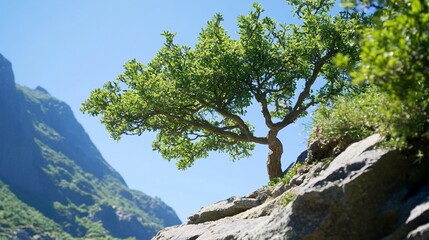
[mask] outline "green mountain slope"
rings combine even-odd
[[[50,219],[44,216],[34,208],[30,207],[18,199],[9,189],[4,183],[0,181],[0,239],[9,239],[14,237],[19,238],[34,238],[38,237],[44,239],[54,238],[61,239],[71,239],[71,236],[63,231],[60,225],[59,225]]]
[[[130,190],[122,178],[103,158],[82,127],[76,120],[69,106],[63,102],[51,96],[47,91],[40,87],[33,90],[19,85],[15,85],[10,63],[0,55],[0,133],[0,178],[12,193],[31,209],[40,215],[37,219],[48,218],[54,224],[47,230],[40,227],[35,228],[58,234],[66,233],[75,238],[121,238],[150,239],[160,228],[181,223],[174,211],[159,199],[150,197],[138,191]],[[3,217],[6,211],[0,208],[1,223],[0,234],[13,235],[16,230],[16,226],[8,221],[16,218]],[[22,218],[20,226],[33,226],[34,224],[26,218]],[[8,208],[8,212],[14,211]],[[17,218],[22,214],[16,214]]]

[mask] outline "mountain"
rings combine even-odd
[[[123,238],[150,239],[159,229],[181,223],[173,210],[159,199],[150,197],[141,192],[129,189],[123,179],[104,159],[83,128],[76,120],[69,106],[65,103],[53,97],[42,87],[31,89],[15,84],[11,63],[0,54],[0,192],[0,236],[7,236],[12,239],[38,239],[41,235],[46,237],[42,239],[83,238]],[[40,221],[36,222],[29,221],[29,214]],[[10,204],[16,204],[16,211],[11,211]],[[40,223],[49,224],[45,227]]]

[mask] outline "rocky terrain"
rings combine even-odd
[[[429,239],[429,158],[417,158],[400,152],[379,147],[382,136],[374,135],[351,145],[334,159],[311,159],[301,156],[298,160],[303,163],[288,184],[280,183],[274,186],[266,186],[244,197],[233,197],[205,207],[190,217],[186,224],[166,228],[157,234],[154,240],[178,239],[218,239],[230,240],[247,239],[373,239]],[[319,154],[313,152],[307,156],[315,156]]]

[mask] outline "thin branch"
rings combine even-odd
[[[257,96],[256,94],[256,99],[261,105],[261,111],[265,120],[265,123],[268,128],[271,129],[274,127],[274,124],[273,124],[271,115],[268,109],[268,103],[266,98],[266,94],[258,94]]]
[[[163,112],[165,113],[159,113],[159,115],[162,115],[168,118],[188,125],[196,128],[205,130],[214,134],[224,137],[229,138],[236,141],[253,142],[261,144],[266,144],[268,143],[266,138],[258,137],[256,137],[252,135],[250,137],[245,135],[240,135],[236,133],[229,131],[229,127],[227,128],[218,127],[213,125],[206,121],[202,120],[199,121],[195,120],[189,120],[183,117]]]
[[[241,132],[249,139],[250,139],[253,137],[254,137],[248,126],[240,117],[229,112],[225,110],[220,108],[216,108],[216,111],[223,116],[223,117],[231,120],[238,124],[238,126]]]
[[[279,130],[285,127],[296,120],[299,116],[301,114],[307,110],[311,106],[307,105],[303,105],[305,100],[310,94],[311,88],[314,83],[317,79],[323,65],[333,56],[337,53],[337,49],[326,53],[326,55],[320,58],[315,64],[312,73],[311,77],[306,81],[304,88],[299,95],[298,99],[291,112],[289,112],[281,122],[274,124],[274,128]],[[314,102],[311,103],[314,104]]]

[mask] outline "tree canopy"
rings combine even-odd
[[[349,86],[350,81],[346,68],[338,68],[332,59],[339,54],[348,57],[347,65],[354,65],[358,58],[357,31],[360,14],[344,12],[336,16],[328,15],[335,1],[331,0],[288,0],[294,6],[295,16],[300,20],[299,24],[281,24],[269,17],[263,17],[263,10],[260,4],[254,4],[253,9],[249,14],[238,17],[238,39],[232,38],[221,25],[223,18],[221,14],[216,14],[202,30],[194,47],[177,44],[174,39],[175,34],[164,32],[165,44],[147,65],[134,60],[126,62],[124,73],[120,74],[116,80],[107,82],[103,87],[92,91],[90,96],[83,104],[81,110],[92,115],[101,115],[101,120],[114,139],[119,139],[124,134],[139,135],[146,131],[156,131],[157,135],[152,147],[168,160],[176,159],[178,169],[184,169],[192,165],[196,159],[207,157],[210,150],[228,153],[233,160],[249,156],[256,143],[269,146],[269,155],[267,163],[269,179],[277,178],[282,174],[281,159],[283,148],[277,133],[304,115],[309,108],[320,102],[325,101],[342,92]],[[256,136],[252,123],[243,121],[249,107],[256,103],[261,109],[261,117],[269,130],[266,136]]]

